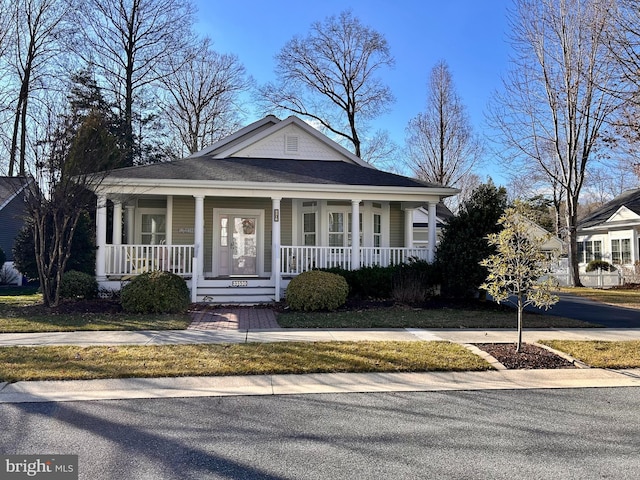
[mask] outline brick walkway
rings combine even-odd
[[[232,307],[228,308],[220,308],[208,310],[195,311],[191,313],[192,321],[187,330],[237,330],[241,331],[263,329],[279,329],[274,312],[270,309],[261,308],[239,307]]]

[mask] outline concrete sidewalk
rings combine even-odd
[[[80,346],[103,345],[155,345],[178,344],[307,341],[362,341],[395,340],[399,341],[444,340],[458,343],[515,342],[517,338],[516,330],[507,329],[408,329],[276,329],[240,331],[236,330],[176,330],[154,331],[97,331],[18,333],[0,334],[0,346],[34,346],[75,345]],[[524,329],[522,338],[527,342],[552,339],[565,340],[640,340],[640,329],[582,328],[584,329]]]
[[[611,371],[602,369],[557,369],[553,370],[506,370],[479,372],[370,373],[336,373],[301,375],[273,375],[209,377],[147,378],[105,380],[17,382],[12,384],[0,384],[0,403],[20,403],[163,398],[241,396],[303,394],[444,391],[575,388],[628,387],[640,387],[640,369]]]
[[[214,377],[146,378],[74,381],[45,381],[0,383],[0,403],[9,403],[209,396],[376,392],[549,388],[640,387],[640,369],[631,370],[577,369],[544,370],[504,370],[481,372],[366,373],[354,373],[299,375],[270,375]],[[203,331],[193,330],[125,332],[119,331],[0,334],[0,346],[88,345],[153,345],[207,343],[285,342],[290,341],[348,341],[377,340],[418,341],[444,340],[462,344],[493,342],[515,342],[516,331],[499,329],[298,329],[240,331],[224,330]],[[523,336],[525,342],[549,339],[593,340],[640,340],[640,330],[614,329],[526,329]]]

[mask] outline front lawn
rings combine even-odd
[[[491,369],[489,364],[462,346],[447,342],[303,342],[191,345],[86,347],[67,346],[53,347],[0,347],[0,381],[96,379],[139,377],[156,377],[328,373],[339,372],[409,372],[432,371],[482,371]]]
[[[188,314],[147,315],[129,314],[122,312],[119,303],[101,300],[82,302],[63,302],[57,309],[47,309],[42,304],[42,296],[33,289],[22,289],[0,289],[0,333],[35,332],[69,331],[84,330],[175,330],[185,329],[190,324],[190,318]]]
[[[397,307],[331,312],[289,312],[278,314],[277,321],[282,328],[447,328],[516,328],[517,319],[515,310],[488,305],[483,307],[471,308],[465,307],[453,308],[414,309]],[[524,314],[524,328],[573,328],[596,327],[597,325],[566,318],[537,314]]]

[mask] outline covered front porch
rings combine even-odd
[[[296,197],[217,195],[215,191],[189,195],[180,192],[164,195],[125,195],[115,192],[99,195],[97,213],[97,245],[96,276],[102,287],[117,290],[123,283],[144,272],[157,269],[169,271],[185,278],[191,290],[193,302],[226,303],[266,303],[280,300],[291,278],[305,271],[317,268],[339,267],[352,270],[374,265],[385,266],[403,263],[412,258],[433,262],[436,242],[435,213],[438,197],[421,201],[416,199],[394,200],[382,195],[342,200],[343,195],[332,194],[321,200],[299,192]],[[421,248],[414,247],[412,225],[413,209],[428,204],[429,218],[429,242]]]

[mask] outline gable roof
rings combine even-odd
[[[583,219],[578,225],[578,229],[584,229],[599,226],[611,220],[614,215],[620,211],[623,206],[631,212],[640,217],[640,189],[626,191],[601,207],[594,212]]]
[[[28,183],[27,179],[24,177],[12,177],[0,176],[0,211],[4,208],[17,196],[24,190]]]
[[[284,130],[292,124],[336,152],[346,161],[361,166],[372,168],[372,166],[358,157],[336,142],[331,140],[323,134],[299,118],[291,115],[283,121],[272,115],[268,116],[250,125],[202,150],[191,155],[191,157],[209,156],[213,158],[229,158],[237,155],[242,156],[242,151],[266,138]]]
[[[257,190],[292,191],[347,193],[359,192],[372,197],[383,190],[390,195],[398,195],[406,201],[416,201],[419,194],[425,202],[425,195],[443,198],[457,194],[459,190],[379,170],[368,164],[326,136],[298,118],[292,116],[282,121],[273,116],[267,116],[207,148],[181,160],[116,169],[110,172],[100,185],[101,190],[108,189],[131,193],[141,190],[163,192],[196,188],[208,191],[225,189],[237,192],[244,191],[253,196]],[[301,148],[288,152],[288,136],[296,137],[295,145]]]

